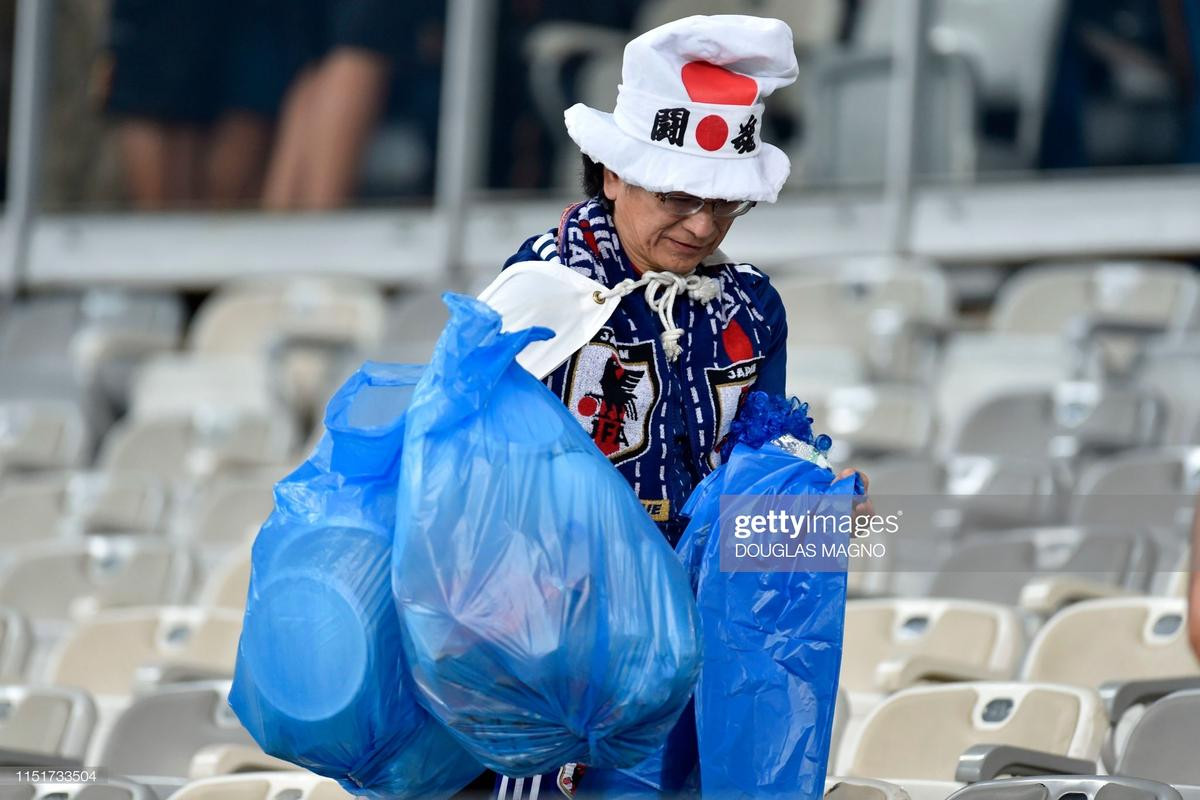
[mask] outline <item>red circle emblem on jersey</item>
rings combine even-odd
[[[579,414],[584,417],[593,417],[597,412],[598,408],[598,404],[595,398],[589,396],[585,396],[579,400],[577,407]]]

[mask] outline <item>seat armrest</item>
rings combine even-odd
[[[136,671],[134,685],[139,690],[152,690],[165,685],[206,681],[227,681],[233,677],[230,673],[210,666],[177,662],[164,662],[162,663],[141,665]]]
[[[989,669],[948,659],[925,656],[912,656],[904,658],[890,659],[879,663],[875,672],[876,683],[880,690],[890,693],[909,687],[921,681],[931,681],[942,682],[995,680],[1004,677]]]
[[[959,782],[970,783],[992,780],[1001,775],[1025,776],[1050,774],[1087,775],[1096,773],[1097,765],[1091,761],[1063,756],[1051,753],[1008,745],[976,745],[965,751],[959,760],[955,777]]]
[[[1183,800],[1179,791],[1171,786],[1153,781],[1121,776],[1099,775],[1081,776],[1041,776],[1022,778],[1012,778],[969,785],[952,795],[949,800],[985,800],[996,797],[1029,798],[1087,800],[1177,800]]]
[[[1018,603],[1021,608],[1036,613],[1049,615],[1072,603],[1087,600],[1126,596],[1132,593],[1120,587],[1077,576],[1064,575],[1038,577],[1028,581],[1022,589]]]
[[[255,746],[234,744],[217,744],[203,747],[194,754],[189,766],[188,777],[193,780],[204,778],[248,772],[277,771],[293,771],[299,769],[296,765],[281,759],[270,756]]]
[[[1099,692],[1106,708],[1110,722],[1114,725],[1133,706],[1153,702],[1174,692],[1195,689],[1200,689],[1200,676],[1184,676],[1175,678],[1165,678],[1120,682],[1121,681],[1107,682],[1101,686]]]

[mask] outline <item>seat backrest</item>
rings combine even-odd
[[[1164,783],[1133,778],[1105,775],[1076,775],[1006,778],[969,784],[950,796],[950,800],[1184,800],[1177,789]]]
[[[6,477],[0,483],[0,536],[0,543],[7,547],[40,539],[51,538],[57,534],[66,494],[67,477],[62,473],[40,474],[35,473],[30,475]]]
[[[83,690],[60,687],[17,685],[2,685],[0,689],[0,748],[68,759],[83,760],[96,722],[96,708],[89,694]]]
[[[931,596],[967,598],[1017,606],[1023,588],[1033,578],[1043,576],[1079,576],[1097,584],[1140,592],[1146,590],[1157,564],[1158,551],[1150,534],[1139,531],[1064,526],[1064,527],[1023,529],[1005,532],[998,531],[963,539],[939,567],[930,589]]]
[[[284,477],[285,472],[273,470],[242,475],[215,478],[202,487],[178,520],[177,530],[189,543],[201,548],[219,547],[224,548],[244,542],[256,533],[273,509],[274,503],[273,485]]]
[[[1107,729],[1102,703],[1094,691],[1048,684],[1014,683],[965,683],[906,689],[889,697],[869,715],[851,759],[849,773],[874,776],[887,780],[905,779],[954,780],[958,759],[967,748],[980,744],[1009,744],[1072,757],[1095,759]]]
[[[182,601],[190,588],[193,566],[191,557],[169,541],[153,536],[91,536],[82,541],[66,541],[24,546],[0,573],[0,603],[16,608],[34,621],[61,621],[102,608],[163,604]]]
[[[1186,605],[1183,599],[1163,597],[1132,597],[1095,600],[1072,605],[1055,614],[1040,630],[1031,645],[1022,673],[1025,680],[1062,683],[1098,689],[1105,682],[1200,675],[1200,665],[1188,644],[1186,633]]]
[[[29,623],[17,609],[0,606],[0,681],[10,681],[19,680],[22,676],[32,648],[33,638]]]
[[[322,336],[367,347],[374,345],[382,334],[385,311],[383,299],[378,289],[369,283],[344,279],[309,278],[248,280],[227,285],[216,292],[202,305],[193,321],[189,336],[190,349],[198,353],[253,354],[263,355],[278,337],[291,335]]]
[[[53,683],[84,688],[96,695],[120,696],[129,694],[134,686],[137,669],[149,665],[176,665],[232,675],[243,614],[231,610],[194,607],[161,607],[157,608],[124,609],[101,612],[79,623],[65,636],[51,656],[48,678]]]
[[[1190,690],[1172,694],[1151,704],[1129,735],[1116,769],[1117,774],[1134,776],[1179,785],[1200,786],[1200,759],[1196,759],[1196,744],[1200,737],[1200,690]]]
[[[1163,432],[1163,442],[1168,445],[1200,445],[1200,333],[1149,342],[1143,349],[1141,362],[1136,375],[1139,385],[1149,390],[1156,390],[1165,400],[1167,407],[1167,417]]]
[[[99,763],[116,773],[132,776],[143,782],[158,783],[159,778],[183,779],[187,777],[193,756],[206,746],[221,744],[253,745],[252,739],[228,706],[229,682],[202,682],[167,686],[137,697],[120,713],[98,747]]]
[[[888,691],[879,682],[879,664],[917,659],[952,664],[981,671],[996,679],[1012,678],[1023,649],[1020,618],[1014,609],[997,604],[967,601],[916,599],[854,600],[847,603],[841,682],[847,690],[869,692]]]
[[[1167,529],[1186,528],[1191,521],[1196,493],[1200,490],[1200,447],[1178,447],[1117,454],[1091,465],[1083,471],[1075,488],[1070,514],[1073,524],[1100,524],[1159,527]]]
[[[1000,287],[992,312],[991,327],[997,331],[1061,335],[1070,323],[1081,317],[1155,324],[1173,330],[1182,330],[1193,322],[1200,291],[1200,279],[1190,267],[1168,262],[1082,262],[1084,263],[1035,265],[1024,268]]]
[[[301,771],[283,772],[256,773],[208,778],[188,783],[171,800],[274,800],[285,797],[289,800],[349,800],[353,797],[332,780]]]
[[[247,598],[251,568],[251,545],[247,543],[228,552],[209,574],[198,596],[198,604],[207,607],[226,608],[240,612],[244,611]]]

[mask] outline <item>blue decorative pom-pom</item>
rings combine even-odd
[[[730,427],[729,433],[721,447],[721,460],[727,460],[735,445],[741,443],[756,448],[785,434],[811,445],[821,453],[828,452],[833,441],[827,434],[813,435],[812,418],[808,416],[809,405],[797,399],[755,391],[748,394]]]

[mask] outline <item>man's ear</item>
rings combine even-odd
[[[616,200],[618,192],[623,184],[618,175],[606,167],[604,170],[603,191],[605,198],[611,202]]]

